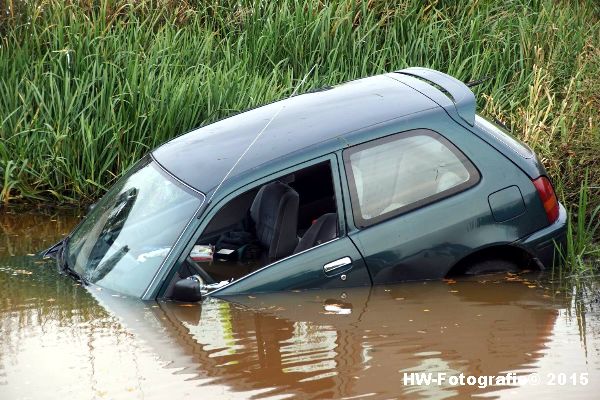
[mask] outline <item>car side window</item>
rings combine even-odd
[[[471,187],[479,181],[479,173],[467,157],[446,139],[433,131],[421,129],[390,136],[355,146],[344,151],[344,161],[347,172],[355,224],[359,227],[365,227],[405,212],[412,210]]]

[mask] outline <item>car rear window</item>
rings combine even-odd
[[[359,227],[365,227],[430,203],[463,190],[475,184],[479,179],[479,173],[466,156],[447,140],[437,133],[427,130],[416,130],[390,136],[353,147],[344,151],[344,157],[350,190],[355,223]]]

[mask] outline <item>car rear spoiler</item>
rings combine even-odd
[[[414,67],[393,72],[396,74],[401,74],[416,78],[426,82],[430,85],[435,87],[445,95],[446,100],[440,96],[432,96],[430,91],[424,92],[413,86],[408,82],[404,80],[401,81],[419,91],[445,109],[449,107],[454,107],[458,115],[471,126],[475,124],[476,102],[475,96],[467,85],[453,77],[438,71],[426,68]]]

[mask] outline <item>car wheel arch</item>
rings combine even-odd
[[[448,271],[445,276],[447,278],[464,275],[467,270],[471,266],[486,260],[499,260],[511,262],[517,265],[520,270],[533,269],[539,269],[539,265],[536,263],[533,255],[525,249],[515,245],[509,244],[496,244],[475,250],[458,260]]]

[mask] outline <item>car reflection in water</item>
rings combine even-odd
[[[229,298],[230,302],[210,299],[197,306],[172,302],[145,303],[143,314],[139,312],[140,302],[120,299],[102,292],[96,294],[104,305],[123,317],[123,322],[156,350],[157,354],[173,368],[182,369],[178,373],[191,374],[197,378],[210,378],[211,384],[222,384],[236,391],[265,390],[269,395],[302,394],[303,398],[338,398],[365,395],[384,397],[407,395],[444,397],[459,393],[482,393],[502,388],[478,389],[474,387],[424,386],[405,386],[402,380],[405,372],[444,372],[449,375],[497,375],[509,372],[529,373],[549,338],[559,309],[567,306],[550,303],[540,289],[532,289],[522,282],[506,282],[500,277],[485,283],[466,281],[449,284],[436,282],[408,284],[387,287],[359,288],[343,291],[294,292]]]

